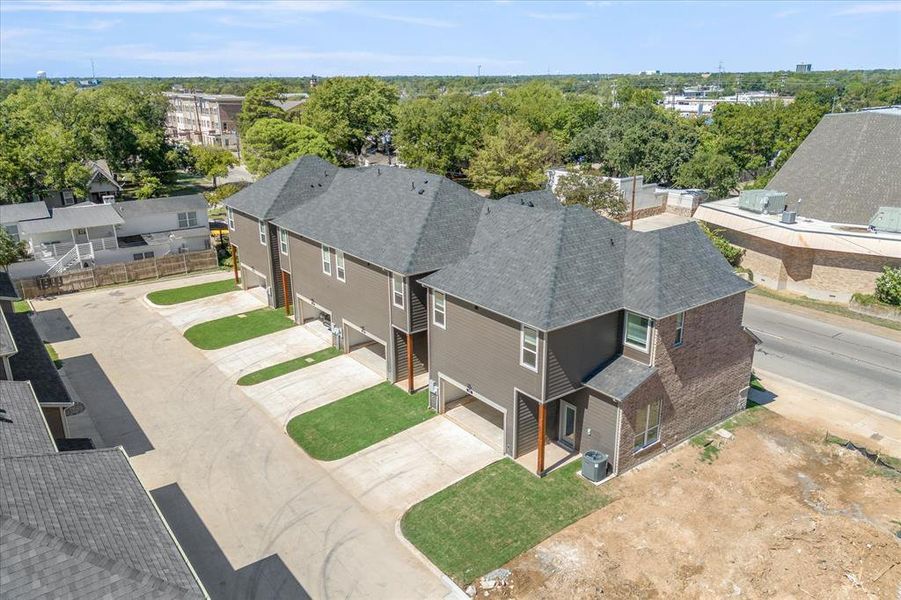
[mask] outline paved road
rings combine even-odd
[[[329,471],[300,451],[280,427],[166,321],[141,302],[141,295],[152,289],[173,286],[172,281],[76,294],[38,303],[38,310],[61,309],[71,321],[73,334],[55,345],[64,359],[80,356],[116,389],[103,406],[118,402],[118,413],[137,426],[148,443],[132,461],[139,476],[154,495],[172,525],[183,537],[182,544],[214,600],[243,600],[247,598],[443,598],[449,590],[395,536],[393,515],[386,517],[367,507],[330,475]],[[81,398],[89,407],[97,402],[86,391]]]
[[[744,323],[762,339],[763,343],[758,347],[755,358],[756,367],[894,414],[901,415],[901,343],[888,331],[883,335],[877,335],[874,327],[854,326],[856,322],[781,306],[777,303],[765,302],[750,297],[745,307]]]

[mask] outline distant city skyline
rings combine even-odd
[[[0,77],[9,78],[33,77],[41,69],[51,78],[91,76],[92,60],[97,77],[365,75],[529,75],[577,73],[715,72],[720,64],[728,72],[794,70],[796,63],[812,63],[814,70],[901,68],[901,1],[878,2],[422,2],[164,1],[33,1],[3,0],[0,4]]]

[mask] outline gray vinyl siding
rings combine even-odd
[[[570,393],[581,387],[582,382],[602,364],[618,352],[620,313],[612,313],[560,329],[548,333],[547,373],[546,382],[547,392],[545,398],[553,398]]]
[[[271,257],[272,273],[272,283],[271,281],[272,293],[271,302],[274,307],[284,307],[285,303],[284,289],[281,272],[283,268],[289,272],[288,265],[289,261],[285,259],[285,265],[281,264],[283,255],[279,252],[278,232],[278,228],[270,223],[267,228],[268,232],[268,236],[267,240]]]
[[[506,411],[506,428],[505,453],[513,454],[515,388],[537,399],[541,398],[541,370],[545,339],[539,332],[539,371],[534,372],[520,365],[520,324],[509,319],[448,296],[446,304],[446,330],[429,324],[430,360],[430,379],[437,381],[440,373],[464,385],[470,386],[476,395],[483,396]]]
[[[407,368],[407,334],[394,328],[394,342],[395,370],[394,381],[406,381],[408,373]],[[413,369],[414,377],[427,372],[427,332],[420,332],[413,335]]]
[[[428,312],[428,290],[417,282],[427,275],[416,275],[418,276],[408,278],[410,291],[410,309],[411,331],[422,331],[427,328],[429,315]]]
[[[516,457],[521,456],[535,450],[537,446],[538,418],[538,402],[521,394],[517,394],[517,398]]]
[[[409,331],[409,313],[410,299],[409,288],[407,278],[401,275],[395,274],[394,276],[404,281],[404,308],[398,308],[394,303],[392,282],[389,276],[389,289],[390,311],[391,324],[396,327],[404,331]]]
[[[576,407],[577,414],[576,419],[577,433],[576,448],[583,453],[589,450],[598,450],[608,455],[610,462],[614,460],[616,448],[616,435],[618,408],[612,400],[596,392],[583,389],[561,399]]]
[[[345,254],[346,282],[340,282],[336,276],[334,262],[334,248],[331,253],[332,275],[322,273],[321,244],[289,233],[289,251],[294,291],[304,297],[312,300],[332,312],[332,322],[338,324],[345,320],[365,329],[390,345],[389,316],[389,280],[387,271]]]
[[[259,240],[259,220],[233,210],[235,229],[229,233],[230,242],[238,248],[238,261],[240,265],[249,267],[267,277],[267,285],[272,285],[273,278],[270,266],[270,251],[268,245],[261,244]]]

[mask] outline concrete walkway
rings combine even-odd
[[[189,556],[211,589],[225,589],[234,572],[274,557],[283,563],[308,596],[316,598],[434,598],[447,596],[449,589],[396,538],[394,518],[361,502],[330,469],[304,455],[273,420],[167,321],[143,304],[144,293],[173,285],[171,281],[74,294],[35,303],[37,310],[62,308],[81,336],[56,346],[62,358],[92,354],[153,447],[133,460],[134,468],[149,490],[175,490],[178,501],[163,505],[171,523],[198,518],[198,530],[207,531],[217,550],[200,552],[194,549],[195,537],[188,539]],[[212,582],[221,568],[234,570]],[[91,399],[84,394],[81,399],[90,407]]]
[[[437,416],[344,459],[323,464],[342,485],[357,497],[363,504],[386,520],[397,519],[412,505],[430,496],[458,480],[501,458],[502,454],[443,416]]]

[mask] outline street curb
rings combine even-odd
[[[425,566],[434,574],[439,577],[442,582],[449,590],[452,596],[461,600],[471,600],[469,596],[435,565],[407,539],[406,539],[401,530],[401,517],[395,521],[394,532],[399,541]]]

